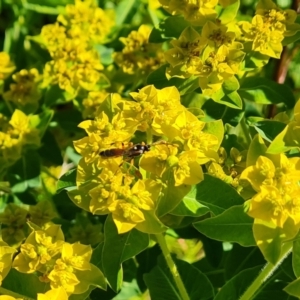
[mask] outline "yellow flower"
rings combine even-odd
[[[32,273],[36,271],[46,272],[53,266],[54,262],[54,258],[60,254],[62,246],[64,242],[63,234],[59,226],[53,225],[44,230],[35,230],[29,235],[24,244],[22,244],[20,249],[21,253],[14,259],[13,266],[15,268],[19,271],[23,273]]]
[[[13,256],[16,251],[16,249],[9,246],[6,243],[2,241],[0,241],[0,283],[2,286],[2,282],[5,277],[6,277],[11,268],[12,262],[12,258]]]
[[[109,94],[107,92],[101,91],[90,91],[87,98],[83,99],[82,103],[83,107],[83,111],[82,112],[83,118],[94,118],[96,115],[96,111],[99,106],[106,98]]]
[[[125,103],[124,110],[121,114],[125,119],[130,118],[135,118],[136,121],[138,121],[138,125],[137,129],[141,131],[146,131],[151,129],[155,135],[163,135],[161,128],[162,124],[168,123],[166,124],[172,123],[179,112],[180,112],[186,109],[182,106],[180,102],[180,95],[178,91],[175,87],[167,87],[160,90],[151,85],[149,85],[141,89],[138,93],[136,92],[130,93],[130,94],[136,102],[130,103],[132,102]]]
[[[277,30],[281,32],[285,35],[293,35],[294,31],[300,28],[295,26],[299,25],[294,23],[297,17],[297,14],[295,10],[288,9],[284,10],[280,9],[273,1],[269,0],[260,0],[257,5],[256,10],[256,14],[262,16],[264,20],[264,22],[270,26],[272,30]]]
[[[220,46],[216,51],[211,51],[209,47],[205,48],[205,49],[201,56],[202,62],[203,63],[199,68],[200,76],[199,80],[199,84],[204,94],[209,95],[216,92],[221,88],[224,81],[229,79],[239,72],[240,67],[245,55],[245,54],[242,50],[241,52],[240,43],[233,43],[230,48],[224,45]]]
[[[79,294],[83,293],[88,290],[89,286],[103,275],[98,268],[89,262],[91,258],[92,253],[92,249],[90,245],[86,246],[81,244],[77,242],[74,244],[64,243],[62,247],[61,254],[61,258],[57,259],[53,268],[51,272],[49,273],[48,278],[50,281],[50,285],[52,289],[56,288],[63,287],[65,291],[69,294]]]
[[[61,287],[65,290],[68,295],[72,294],[75,290],[75,286],[79,284],[80,283],[75,274],[66,270],[62,269],[61,271],[61,266],[57,265],[56,264],[56,268],[52,270],[48,276],[48,278],[50,282],[51,289],[57,289]]]
[[[255,165],[256,166],[250,166],[243,171],[240,178],[249,181],[253,188],[257,193],[249,202],[249,207],[248,214],[254,218],[260,219],[264,221],[271,222],[278,227],[283,228],[288,219],[292,219],[296,229],[300,227],[300,189],[299,185],[300,171],[300,158],[288,158],[283,154],[271,156],[272,160],[263,156],[259,156]]]
[[[165,10],[166,10],[173,15],[182,14],[186,20],[193,23],[193,25],[200,25],[198,26],[204,25],[207,20],[212,20],[216,19],[217,15],[215,8],[219,2],[216,0],[202,0],[198,1],[190,0],[159,0]]]
[[[48,168],[43,168],[41,174],[41,178],[43,186],[49,193],[54,194],[56,193],[56,184],[62,172],[62,167],[60,166],[51,166]]]
[[[129,231],[134,228],[137,224],[142,222],[145,220],[144,217],[143,212],[133,204],[126,202],[128,201],[122,200],[116,200],[110,205],[109,210],[111,211],[113,220],[117,227],[119,235],[120,234],[121,234]]]
[[[25,225],[27,221],[28,214],[28,210],[25,209],[13,203],[10,203],[6,205],[4,212],[0,214],[0,222],[4,225],[2,229],[2,239],[10,245],[17,245],[24,239],[25,235]]]
[[[300,188],[298,185],[283,187],[277,187],[268,185],[264,185],[260,187],[260,192],[253,197],[250,202],[248,213],[251,217],[274,223],[278,227],[283,228],[286,221],[290,218],[293,220],[295,227],[300,228]]]
[[[200,55],[201,52],[207,44],[207,39],[201,36],[196,30],[191,27],[187,27],[181,34],[178,40],[171,41],[171,44],[175,47],[165,52],[165,56],[166,60],[171,64],[171,68],[167,70],[167,76],[179,68],[180,68],[180,73],[177,72],[177,76],[181,75],[184,77],[188,77],[192,75],[199,75],[199,64],[201,64]],[[176,68],[173,71],[172,68]]]
[[[39,226],[43,226],[54,218],[58,216],[53,207],[53,206],[50,201],[44,200],[43,201],[39,201],[36,205],[32,206],[30,206],[29,210],[30,218],[31,222]]]
[[[29,71],[24,69],[17,73],[12,76],[13,80],[17,83],[10,84],[10,91],[5,92],[3,96],[5,100],[13,102],[17,107],[24,108],[29,107],[31,111],[35,111],[38,106],[38,102],[41,97],[41,94],[38,87],[38,82],[41,78],[37,69],[30,69]]]
[[[177,167],[175,167],[174,175],[175,179],[175,186],[178,186],[184,184],[189,185],[193,185],[198,183],[202,181],[204,178],[203,172],[198,159],[198,152],[195,150],[190,150],[192,151],[187,151],[182,153],[178,158],[178,163]]]
[[[123,175],[120,171],[116,173],[109,169],[105,168],[101,171],[101,175],[98,178],[97,185],[89,191],[89,195],[91,199],[89,207],[90,211],[94,214],[100,214],[100,215],[109,213],[109,207],[113,201],[115,201],[116,197],[116,193],[122,185],[123,179]]]
[[[38,297],[37,300],[68,300],[68,296],[66,292],[63,288],[59,287],[61,288],[53,289],[52,289],[45,293],[44,294],[38,293],[37,296]]]
[[[15,70],[15,66],[14,65],[10,60],[10,58],[8,54],[4,52],[0,52],[0,81],[5,79]]]
[[[126,37],[121,37],[120,40],[125,46],[121,52],[116,52],[112,55],[115,61],[122,69],[124,73],[132,74],[136,74],[137,72],[141,75],[148,75],[150,71],[157,69],[164,61],[163,54],[159,44],[152,44],[148,42],[149,37],[151,30],[150,26],[145,25],[141,25],[137,31],[133,31]]]
[[[14,138],[9,134],[0,131],[0,172],[1,172],[11,165],[13,165],[21,156],[22,147],[22,143],[18,138]]]
[[[177,153],[178,155],[178,148],[171,144],[158,144],[153,146],[151,150],[143,155],[140,160],[139,166],[145,170],[152,173],[159,177],[162,177],[164,172],[165,172],[172,166],[178,162]]]
[[[6,132],[10,134],[12,138],[16,138],[19,139],[22,144],[29,144],[37,146],[41,145],[40,144],[40,140],[39,133],[38,129],[34,128],[31,124],[31,123],[34,118],[34,116],[28,115],[30,116],[25,115],[21,110],[16,109],[13,114],[9,123],[11,125],[11,129],[10,129]]]
[[[114,24],[114,19],[113,15],[109,11],[105,11],[98,7],[95,1],[91,0],[87,1],[75,0],[75,4],[70,4],[66,5],[65,10],[65,14],[60,14],[57,20],[63,24],[66,27],[70,29],[70,33],[73,38],[76,37],[84,38],[88,40],[89,39],[95,44],[103,42],[104,39],[111,29]]]

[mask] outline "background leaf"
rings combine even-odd
[[[246,214],[243,206],[233,206],[225,211],[221,214],[215,217],[210,218],[193,224],[196,229],[207,236],[213,239],[224,241],[232,242],[236,242],[243,246],[252,246],[256,244],[253,235],[252,231],[253,219]]]
[[[175,299],[177,300],[181,298],[174,283],[173,279],[169,270],[161,255],[158,260],[158,265],[152,269],[152,271],[144,276],[144,279],[149,290],[150,294],[152,300]],[[183,261],[176,260],[176,264],[178,268],[179,273],[181,276],[186,289],[189,295],[191,300],[206,300],[211,299],[214,295],[213,287],[208,279],[205,275],[195,268],[189,264]]]
[[[104,236],[105,236],[102,255],[102,260],[103,270],[108,281],[111,287],[114,291],[118,291],[121,287],[122,283],[122,270],[121,263],[136,255],[148,247],[149,243],[149,236],[134,229],[124,234],[118,234],[117,229],[113,221],[111,216],[108,216],[105,223],[104,230]]]

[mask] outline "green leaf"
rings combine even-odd
[[[179,38],[179,37],[184,29],[190,26],[190,23],[185,20],[182,16],[170,16],[160,23],[158,28],[153,29],[150,35],[149,40],[150,43],[161,43],[172,38]]]
[[[170,214],[178,216],[189,216],[194,217],[201,216],[209,212],[209,208],[203,205],[196,200],[197,189],[193,188],[183,199],[175,208],[175,209],[170,212]]]
[[[56,165],[61,165],[63,164],[63,160],[61,152],[61,150],[58,145],[57,142],[52,133],[47,130],[44,135],[41,141],[42,146],[38,149],[38,152],[41,158]]]
[[[115,21],[116,19],[116,25],[122,25],[128,19],[135,8],[136,4],[137,4],[135,0],[123,0],[118,3],[118,5],[115,10],[116,14]]]
[[[122,234],[118,234],[117,229],[113,221],[111,216],[109,215],[106,220],[104,228],[104,236],[105,236],[102,255],[102,260],[103,270],[108,281],[111,287],[114,291],[118,291],[121,287],[122,283],[122,270],[121,263],[136,255],[145,249],[149,246],[149,235],[134,229],[129,232]]]
[[[39,156],[36,151],[32,150],[27,150],[23,156],[14,166],[10,168],[10,173],[8,174],[12,188],[11,189],[13,193],[21,193],[25,191],[29,188],[34,188],[40,186],[40,160]]]
[[[175,180],[172,172],[172,175],[170,170],[164,175],[163,181],[168,183],[163,189],[162,193],[162,197],[159,199],[158,206],[156,212],[156,216],[160,217],[170,212],[181,202],[184,197],[184,196],[188,194],[191,188],[191,186],[185,185],[175,186]]]
[[[243,246],[252,246],[256,244],[252,232],[253,218],[249,217],[244,211],[244,207],[242,205],[238,206],[234,206],[226,210],[226,211],[219,215],[193,224],[196,229],[202,233],[210,238],[215,239],[220,241],[235,242]]]
[[[212,99],[218,103],[222,104],[234,109],[238,109],[241,110],[243,106],[243,103],[241,98],[237,91],[235,91],[239,89],[239,82],[235,76],[232,76],[232,77],[224,81],[222,85],[222,88],[213,94],[211,96]]]
[[[115,108],[113,104],[113,97],[115,97],[116,96],[112,93],[110,93],[102,103],[98,106],[98,111],[100,112],[104,112],[108,117],[111,121],[115,114]]]
[[[251,121],[250,126],[253,126],[258,133],[259,133],[261,137],[270,142],[272,142],[279,133],[283,131],[283,130],[286,126],[286,124],[281,122],[270,120],[262,120],[264,121],[252,122]],[[250,118],[248,118],[248,121],[252,119]]]
[[[272,142],[269,147],[267,151],[267,152],[271,154],[275,154],[285,152],[292,149],[299,149],[300,143],[300,128],[297,122],[290,122],[283,130],[283,131],[278,134]]]
[[[202,107],[202,111],[203,109],[206,113],[206,116],[211,118],[215,120],[222,119],[224,124],[228,123],[229,124],[235,127],[239,124],[244,115],[244,111],[235,109],[216,102],[212,100],[207,100]]]
[[[243,80],[239,93],[243,98],[256,103],[265,104],[273,104],[284,103],[289,108],[293,108],[295,104],[295,98],[292,91],[288,86],[283,84],[279,84],[271,80],[264,77],[248,77]]]
[[[43,5],[38,4],[34,4],[28,3],[32,1],[24,2],[26,1],[22,2],[22,3],[25,9],[33,11],[37,13],[44,14],[53,15],[57,15],[61,12],[63,11],[63,7],[54,7]],[[59,5],[63,5],[63,3],[59,3]],[[51,1],[46,1],[49,2]]]
[[[249,149],[247,153],[247,161],[246,163],[247,167],[250,166],[255,165],[257,160],[259,156],[264,155],[265,157],[267,148],[263,140],[260,136],[261,135],[256,135],[253,139],[249,147]]]
[[[199,81],[198,77],[194,76],[190,76],[192,77],[186,79],[178,78],[174,77],[169,80],[167,79],[166,74],[166,70],[168,66],[169,65],[163,65],[151,73],[150,74],[147,79],[147,85],[149,85],[153,84],[157,89],[161,89],[165,87],[172,86],[176,86],[180,93],[180,95],[184,95],[190,93],[191,93],[196,90],[199,86]]]
[[[106,291],[107,285],[105,278],[103,274],[95,265],[91,264],[91,270],[83,270],[79,272],[75,273],[81,285],[84,285],[84,289],[82,286],[80,287],[86,291],[92,286],[100,288]],[[76,290],[76,285],[75,287],[75,292]]]
[[[263,256],[258,247],[243,247],[236,243],[235,243],[232,248],[229,252],[224,266],[225,274],[225,278],[228,280],[242,271],[249,268],[256,266],[265,264],[266,262]]]
[[[238,0],[225,7],[221,10],[218,16],[218,18],[221,22],[222,24],[226,24],[234,20],[238,12],[240,4],[240,1]]]
[[[218,151],[224,137],[224,126],[222,120],[217,120],[215,121],[207,122],[204,127],[203,132],[212,134],[218,138],[219,143],[211,148],[211,150]]]
[[[300,244],[299,233],[297,238],[296,239],[293,243],[292,261],[292,262],[294,273],[297,276],[295,277],[300,277]]]
[[[1,284],[1,288],[11,291],[20,295],[20,298],[32,299],[36,299],[37,293],[46,293],[44,292],[51,289],[49,283],[42,283],[39,279],[37,275],[21,273],[12,268]]]
[[[227,281],[225,285],[223,286],[214,299],[215,300],[233,300],[240,299],[240,298],[246,290],[248,287],[255,279],[258,275],[261,270],[261,266],[258,266],[253,268],[245,270],[240,273],[231,279],[232,280]]]
[[[209,207],[213,214],[218,215],[220,214],[232,206],[236,205],[240,205],[244,203],[243,198],[239,195],[235,189],[227,184],[221,180],[212,176],[205,174],[204,176],[204,180],[195,186],[197,190],[196,199],[203,205]]]
[[[77,167],[66,172],[65,174],[61,176],[57,182],[57,188],[56,192],[59,193],[63,190],[68,188],[75,187],[76,187],[76,181]]]
[[[73,97],[69,97],[71,96],[65,91],[61,89],[60,89],[58,85],[50,85],[47,89],[45,93],[44,100],[46,106],[49,107],[56,105],[63,105],[63,104],[67,105],[68,101],[70,104],[70,100],[73,100]]]
[[[171,274],[162,255],[158,260],[158,264],[152,269],[150,273],[144,275],[144,280],[149,290],[151,299],[154,300],[161,300],[165,299],[172,300],[178,300],[182,299],[180,296]],[[204,274],[194,267],[186,262],[177,260],[174,260],[178,270],[187,292],[191,300],[206,300],[210,299],[214,296],[214,292],[212,284]]]
[[[39,135],[41,138],[44,134],[49,125],[49,124],[53,117],[54,113],[54,111],[50,110],[46,110],[37,116],[38,117],[37,122],[35,125],[35,126],[39,131]]]
[[[284,291],[288,293],[290,295],[294,296],[298,298],[300,298],[300,278],[297,279],[287,285],[284,289]]]

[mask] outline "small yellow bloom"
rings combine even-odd
[[[13,267],[19,271],[23,273],[32,273],[36,271],[45,272],[52,267],[54,263],[53,259],[58,256],[61,251],[62,246],[64,242],[63,239],[63,234],[59,226],[53,225],[42,231],[43,230],[34,231],[29,235],[25,242],[21,246],[21,253],[16,256],[13,263]]]
[[[51,289],[56,289],[62,287],[66,292],[69,295],[73,293],[75,289],[75,286],[79,284],[80,283],[75,274],[66,270],[59,270],[53,269],[48,276],[50,283]]]
[[[15,70],[15,66],[14,65],[10,60],[10,58],[8,54],[4,52],[0,52],[0,81],[5,79]]]
[[[123,200],[116,200],[110,205],[109,210],[111,211],[113,220],[117,227],[119,235],[120,234],[127,232],[134,228],[137,224],[143,222],[145,219],[142,211],[135,206],[135,205]]]
[[[68,296],[65,290],[61,287],[60,288],[54,289],[49,290],[49,291],[44,294],[38,293],[38,297],[37,300],[68,300]]]
[[[32,112],[36,110],[38,106],[38,102],[41,97],[41,94],[39,89],[38,84],[40,77],[39,73],[37,69],[30,69],[29,71],[24,69],[17,73],[12,76],[15,83],[10,84],[10,91],[5,92],[3,96],[5,100],[13,102],[16,106],[24,109],[29,108]]]
[[[16,249],[9,246],[5,242],[1,241],[0,242],[0,283],[2,286],[2,282],[3,280],[7,275],[11,268],[12,262],[12,258],[14,254],[16,251]]]
[[[264,185],[261,188],[259,193],[254,196],[250,202],[250,205],[248,213],[251,217],[260,219],[266,221],[272,221],[277,227],[283,228],[286,221],[289,217],[293,220],[295,227],[300,227],[300,190],[299,186],[290,187],[286,188],[278,188],[271,186]]]

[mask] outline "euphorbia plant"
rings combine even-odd
[[[233,1],[124,1],[117,2],[87,0],[66,4],[58,0],[47,4],[37,5],[30,3],[14,4],[12,18],[25,34],[17,40],[25,45],[17,52],[15,36],[7,34],[3,39],[4,51],[0,53],[0,80],[2,104],[0,108],[0,175],[2,241],[0,246],[2,260],[0,299],[45,299],[49,297],[56,299],[147,299],[259,299],[264,296],[287,300],[300,296],[300,271],[298,234],[300,225],[300,159],[299,102],[295,100],[300,83],[295,74],[299,66],[298,43],[300,28],[296,10],[281,7],[271,0],[261,0],[256,4]],[[41,19],[42,14],[52,14],[52,21]],[[11,6],[4,1],[3,11],[10,12]],[[7,25],[7,30],[17,31],[19,27]],[[32,22],[31,13],[40,17]],[[24,61],[17,58],[21,55],[29,58]]]

